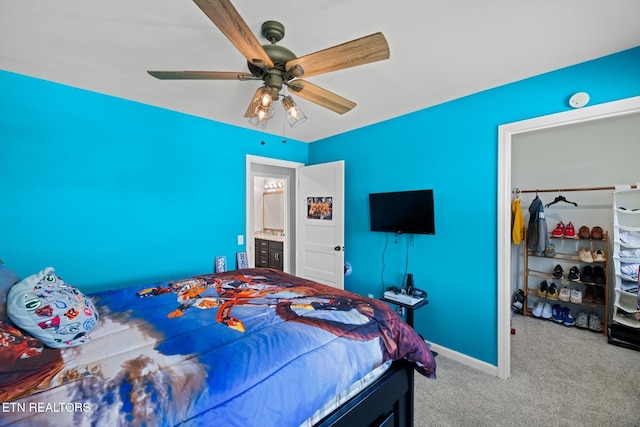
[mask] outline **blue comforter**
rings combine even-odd
[[[93,342],[61,351],[65,364],[49,386],[38,392],[13,401],[0,418],[0,424],[51,425],[113,425],[168,426],[179,425],[226,426],[298,426],[335,395],[386,361],[404,358],[414,363],[419,373],[435,379],[435,363],[424,341],[385,303],[269,269],[246,269],[91,294],[100,313],[100,323],[92,334]]]

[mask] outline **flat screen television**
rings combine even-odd
[[[435,234],[435,223],[433,193],[432,189],[378,193],[369,194],[370,219],[371,231],[419,234]]]

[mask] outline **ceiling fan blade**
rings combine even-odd
[[[193,0],[196,4],[231,42],[249,62],[259,67],[273,67],[274,65],[262,46],[257,39],[241,16],[229,0]]]
[[[221,80],[252,80],[256,79],[252,74],[243,72],[226,72],[204,71],[146,71],[153,77],[163,80]]]
[[[286,69],[290,70],[298,65],[303,69],[305,77],[308,77],[369,63],[387,59],[390,57],[390,51],[386,39],[382,33],[378,32],[364,37],[294,59],[286,63]]]
[[[357,104],[349,100],[313,84],[301,79],[297,79],[289,82],[288,86],[292,93],[314,103],[340,114],[344,114],[354,108]]]

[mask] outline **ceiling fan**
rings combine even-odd
[[[300,78],[301,76],[309,77],[390,58],[389,46],[383,34],[379,32],[313,53],[299,57],[285,47],[275,44],[284,38],[285,28],[281,23],[274,21],[263,22],[261,30],[262,34],[271,44],[261,45],[233,5],[229,0],[193,0],[196,4],[231,42],[247,60],[249,72],[185,71],[147,71],[152,76],[162,80],[185,79],[216,80],[262,80],[265,84],[256,91],[245,114],[251,123],[264,128],[267,120],[273,115],[272,102],[278,99],[283,86],[287,86],[293,94],[340,114],[345,114],[357,105],[349,100]],[[283,97],[283,104],[287,110],[289,121],[292,126],[299,123],[306,118],[300,112],[290,95]]]

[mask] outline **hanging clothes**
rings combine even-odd
[[[549,240],[544,210],[544,206],[540,198],[536,196],[529,207],[529,213],[530,215],[527,230],[527,249],[533,251],[533,254],[537,256],[542,256],[545,250],[549,245]]]
[[[521,203],[520,198],[517,198],[512,201],[511,207],[512,213],[512,240],[515,245],[519,245],[524,237],[525,228],[524,224],[524,218],[521,207]]]

